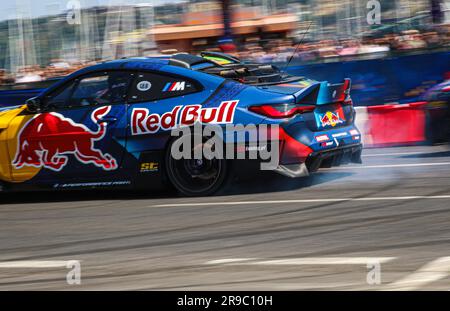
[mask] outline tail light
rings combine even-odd
[[[353,102],[351,98],[349,97],[344,101],[343,100],[342,105],[345,106],[350,106],[351,108],[351,112],[349,118],[348,116],[348,121],[349,123],[353,123],[355,119],[356,115],[356,111],[353,105]]]
[[[353,106],[353,102],[352,99],[348,99],[344,101],[343,104],[346,105]]]
[[[255,113],[268,117],[276,119],[290,118],[298,114],[315,111],[315,106],[302,106],[294,104],[280,104],[276,105],[269,105],[253,106],[249,107],[249,110]]]

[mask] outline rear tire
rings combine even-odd
[[[165,166],[168,178],[172,184],[182,195],[191,197],[198,196],[207,196],[216,193],[224,184],[229,174],[229,162],[225,159],[215,159],[209,160],[202,157],[202,159],[183,159],[177,160],[172,157],[171,149],[174,142],[182,138],[181,137],[172,141],[169,145],[166,153],[165,162]],[[200,146],[194,146],[194,148],[199,148]],[[203,142],[201,146],[203,147]]]

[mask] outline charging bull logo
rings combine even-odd
[[[100,140],[106,135],[107,123],[101,121],[100,119],[107,115],[111,109],[110,105],[96,109],[90,116],[94,123],[98,124],[98,129],[96,132],[92,131],[83,124],[78,124],[73,121],[57,113],[48,113],[38,114],[23,127],[19,135],[19,141],[18,150],[12,165],[17,169],[19,169],[25,166],[30,166],[40,168],[46,168],[55,171],[60,171],[68,164],[68,154],[74,155],[77,160],[84,164],[92,164],[105,170],[113,170],[117,169],[117,161],[108,154],[103,154],[101,151],[94,148],[94,142]]]
[[[329,111],[322,116],[321,116],[320,120],[322,125],[322,127],[330,126],[335,127],[336,125],[344,123],[344,120],[341,119],[338,112],[334,113]]]

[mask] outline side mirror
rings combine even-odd
[[[26,101],[27,109],[28,111],[33,113],[40,112],[42,107],[42,103],[40,98],[36,97],[32,97],[34,98],[31,98]]]

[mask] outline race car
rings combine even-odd
[[[329,167],[351,162],[361,163],[361,136],[354,123],[355,113],[350,95],[351,83],[349,79],[337,84],[316,81],[302,77],[290,76],[274,66],[244,62],[232,56],[220,53],[206,52],[197,55],[180,53],[168,56],[130,58],[106,62],[82,69],[60,80],[21,106],[3,108],[0,114],[0,191],[37,190],[56,190],[90,188],[123,188],[156,189],[171,185],[185,196],[203,196],[212,194],[221,189],[230,174],[247,167],[245,159],[221,157],[175,158],[172,152],[174,144],[195,134],[173,135],[174,130],[209,125],[223,129],[219,138],[222,144],[229,145],[229,127],[233,125],[255,125],[257,132],[263,125],[277,128],[267,136],[268,146],[258,147],[263,149],[275,142],[278,160],[273,170],[288,177],[302,177],[323,167]],[[249,152],[250,135],[243,135],[234,147]],[[191,151],[204,146],[208,140],[204,137],[194,141]]]
[[[450,142],[450,79],[448,79],[434,86],[425,92],[421,99],[427,102],[424,108],[426,113],[427,121],[427,141],[433,144],[438,143]]]

